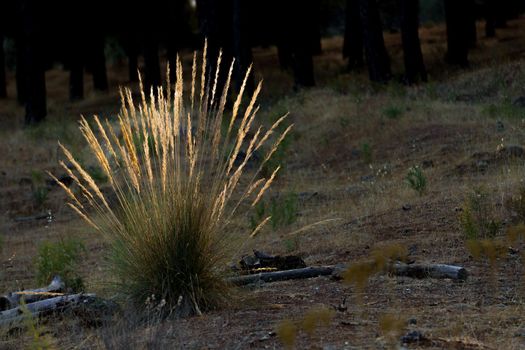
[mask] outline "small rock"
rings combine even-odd
[[[366,190],[361,186],[352,185],[346,189],[346,191],[348,195],[359,196],[364,195],[366,192]]]
[[[361,176],[360,180],[363,182],[370,182],[374,180],[375,179],[374,175],[370,175],[372,174],[368,175]]]
[[[405,204],[402,206],[402,210],[404,211],[408,211],[411,210],[411,205],[409,204]]]
[[[346,297],[344,297],[342,301],[339,305],[335,306],[334,307],[336,311],[342,312],[346,312],[348,308],[346,304]]]
[[[319,193],[317,192],[302,192],[298,194],[300,201],[306,201],[310,200],[319,195]]]
[[[246,167],[249,168],[253,168],[255,165],[259,163],[261,159],[261,155],[258,151],[254,151],[251,155],[247,162]],[[245,159],[247,155],[244,151],[239,151],[233,165],[237,166],[241,165]]]
[[[503,132],[505,128],[503,122],[500,120],[498,120],[496,124],[496,128],[497,132]]]
[[[58,177],[58,180],[66,186],[69,187],[73,184],[73,178],[68,175],[60,175],[62,176]],[[59,185],[58,182],[53,179],[48,179],[50,180],[46,180],[46,185],[51,186],[57,186]]]
[[[487,170],[488,166],[489,165],[487,161],[483,160],[481,160],[477,162],[476,161],[475,165],[478,171],[485,172],[483,171]]]
[[[434,164],[432,160],[425,160],[421,162],[421,167],[424,169],[434,167]]]
[[[450,311],[455,312],[465,312],[472,309],[472,305],[465,303],[456,303],[458,304],[451,305],[449,308]],[[478,306],[477,304],[476,306]]]
[[[30,185],[32,184],[32,180],[29,178],[24,177],[19,180],[19,185],[21,186]]]
[[[525,329],[520,329],[514,333],[514,336],[517,337],[521,337],[525,338]]]
[[[525,108],[525,96],[521,96],[514,100],[513,105],[519,107]]]
[[[416,325],[417,323],[417,319],[415,318],[411,318],[408,320],[408,324],[411,325]]]
[[[510,145],[504,147],[499,150],[499,154],[501,157],[512,158],[521,158],[525,155],[525,151],[522,146],[514,145]]]
[[[427,339],[420,331],[410,331],[401,338],[401,342],[404,344],[417,343],[424,341],[428,340]]]

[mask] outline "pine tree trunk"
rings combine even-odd
[[[363,27],[363,41],[365,50],[365,54],[368,67],[370,80],[374,82],[386,82],[391,79],[390,61],[385,47],[381,21],[377,5],[376,0],[359,0],[360,4],[360,15]]]
[[[364,66],[363,37],[359,8],[359,0],[347,0],[346,5],[346,20],[344,40],[343,51],[343,58],[348,58],[348,69],[351,70]]]
[[[248,13],[246,7],[247,5],[245,0],[233,0],[233,50],[236,63],[234,70],[234,80],[236,89],[239,90],[244,79],[247,70],[252,63],[253,57],[249,35],[250,35],[247,16]],[[251,74],[247,83],[247,90],[250,94],[254,89],[254,75]]]
[[[7,96],[6,79],[5,64],[4,43],[4,38],[3,33],[0,33],[0,98],[6,98]]]
[[[177,55],[182,48],[187,47],[193,47],[193,43],[191,42],[192,36],[192,32],[188,21],[189,15],[187,7],[189,3],[185,0],[170,0],[166,2],[167,12],[166,21],[168,25],[165,29],[167,40],[167,56],[170,67],[170,81],[174,82],[176,78],[176,61]]]
[[[84,68],[85,64],[84,59],[85,52],[84,47],[87,37],[82,26],[75,22],[81,19],[77,15],[76,19],[70,18],[67,24],[70,29],[65,35],[67,52],[66,55],[66,63],[69,69],[70,76],[69,79],[69,95],[70,101],[80,100],[84,98]],[[72,6],[68,10],[73,11]]]
[[[471,30],[470,11],[472,11],[471,0],[464,0],[460,1],[456,0],[444,0],[446,18],[447,32],[447,44],[448,48],[445,61],[450,64],[456,64],[462,67],[468,67],[468,52],[470,41]]]
[[[154,93],[156,93],[156,88],[161,85],[161,75],[158,49],[158,43],[155,37],[154,33],[149,32],[145,36],[143,42],[144,68],[144,92],[148,95],[153,87]]]
[[[138,54],[137,50],[132,52],[128,52],[127,57],[128,55],[128,69],[129,81],[132,82],[137,82],[139,81],[138,72]]]
[[[272,1],[274,6],[280,6],[280,10],[275,13],[275,17],[273,19],[275,24],[273,30],[278,53],[278,58],[281,70],[288,70],[292,68],[292,52],[290,43],[292,40],[292,34],[289,29],[289,14],[293,12],[291,2],[286,1],[280,4],[276,1]]]
[[[26,97],[26,86],[25,88],[26,73],[24,49],[25,46],[23,42],[24,41],[23,36],[19,33],[15,39],[16,51],[16,69],[15,76],[16,84],[17,100],[20,105],[25,105]]]
[[[469,48],[476,48],[477,46],[477,30],[476,19],[475,8],[474,10],[475,5],[474,1],[471,1],[471,6],[470,11],[468,11],[469,15],[467,19],[468,23],[468,27],[469,33],[468,31],[469,43]]]
[[[240,51],[236,52],[234,40],[235,33],[234,26],[234,0],[228,0],[224,1],[216,0],[198,0],[197,5],[198,13],[201,32],[208,42],[207,61],[206,74],[213,80],[216,70],[219,69],[216,98],[219,99],[225,86],[229,67],[235,54],[244,55],[241,59],[246,60],[245,54]],[[222,52],[221,68],[217,66],[218,55],[221,50]],[[238,46],[243,38],[239,37]],[[240,46],[236,47],[240,50]]]
[[[427,74],[423,58],[419,36],[419,0],[400,0],[401,16],[401,27],[402,43],[404,55],[405,75],[405,82],[408,84],[412,84],[416,82],[419,77],[423,82],[427,82]]]
[[[71,101],[80,100],[84,98],[84,66],[80,58],[76,57],[70,62],[70,69],[69,92],[69,97]]]
[[[23,45],[18,49],[22,50],[22,58],[24,67],[25,105],[26,112],[25,121],[27,125],[41,122],[45,117],[47,113],[46,96],[45,71],[44,66],[45,61],[43,43],[44,45],[44,38],[42,34],[44,27],[42,18],[39,16],[42,12],[35,0],[20,1],[23,36]]]
[[[106,61],[104,49],[105,41],[103,34],[96,34],[91,43],[91,54],[90,56],[91,70],[93,77],[93,85],[95,90],[102,91],[108,91],[108,82],[106,68]]]
[[[283,34],[287,32],[286,41],[282,42],[283,47],[290,49],[290,55],[291,63],[294,75],[294,89],[315,86],[314,72],[313,67],[313,55],[315,48],[313,44],[315,40],[315,29],[311,29],[317,15],[315,12],[316,6],[316,1],[311,1],[305,2],[297,0],[290,0],[288,5],[280,11],[284,11],[282,25]]]
[[[322,54],[322,48],[321,25],[320,19],[321,5],[321,0],[310,0],[311,2],[309,13],[308,21],[309,23],[308,28],[310,32],[312,53],[314,56],[318,56]]]
[[[495,14],[497,10],[496,7],[495,0],[486,0],[485,3],[484,9],[485,21],[486,21],[485,28],[485,33],[486,37],[495,37],[496,35],[496,18]]]

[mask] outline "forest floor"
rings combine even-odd
[[[324,40],[324,53],[315,59],[318,87],[291,94],[291,77],[278,69],[275,49],[255,49],[255,72],[265,80],[260,118],[266,122],[288,111],[295,130],[280,158],[284,168],[269,196],[276,198],[295,198],[289,223],[267,228],[231,259],[235,261],[254,248],[274,254],[300,254],[309,266],[356,262],[368,258],[373,250],[395,244],[408,248],[409,258],[421,263],[444,263],[464,266],[470,274],[465,282],[431,279],[416,279],[383,275],[371,276],[365,289],[324,277],[263,284],[241,290],[230,307],[190,318],[169,321],[135,329],[117,324],[103,329],[86,327],[81,321],[66,317],[43,322],[47,335],[58,348],[71,349],[104,348],[102,339],[113,343],[115,348],[270,349],[284,346],[276,333],[283,319],[300,323],[312,309],[323,307],[334,310],[330,322],[309,334],[301,330],[296,337],[296,349],[370,349],[399,348],[401,335],[416,329],[429,340],[406,348],[443,349],[525,349],[525,267],[521,252],[525,247],[518,243],[490,264],[483,259],[474,259],[466,246],[459,218],[469,193],[481,186],[487,194],[492,216],[502,224],[495,239],[502,239],[517,219],[506,203],[525,186],[525,152],[511,155],[506,150],[525,147],[525,18],[512,21],[493,39],[483,38],[480,23],[478,47],[471,54],[472,67],[464,71],[440,63],[445,51],[444,27],[434,26],[422,28],[422,43],[431,83],[408,87],[393,82],[386,86],[370,86],[365,72],[347,73],[340,55],[341,37]],[[13,97],[0,103],[0,234],[4,243],[0,255],[0,293],[36,286],[34,261],[39,243],[77,236],[88,247],[79,270],[88,290],[109,298],[105,287],[104,242],[66,207],[64,193],[46,182],[45,170],[59,173],[57,139],[83,155],[76,122],[81,114],[114,117],[119,107],[117,86],[126,84],[124,67],[115,62],[110,72],[111,93],[96,95],[88,85],[85,101],[67,103],[67,74],[57,68],[48,72],[49,116],[46,122],[34,128],[22,129],[23,112]],[[409,167],[420,166],[427,181],[427,191],[420,196],[405,181]],[[385,34],[395,73],[403,71],[399,34]],[[0,337],[0,349],[14,349],[31,345],[30,333]],[[20,218],[52,211],[53,220],[20,220]],[[239,222],[239,234],[250,233],[249,216]],[[329,219],[335,220],[294,233],[310,224]],[[334,311],[345,300],[346,311]],[[37,191],[42,186],[48,188],[44,196]],[[186,63],[192,58],[190,54],[183,56]],[[8,92],[15,96],[13,83]]]

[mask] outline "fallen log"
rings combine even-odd
[[[305,268],[270,272],[266,272],[229,278],[227,282],[239,286],[260,282],[271,282],[295,279],[303,279],[330,275],[337,280],[343,279],[343,274],[349,267],[343,264],[334,266],[310,267]],[[466,269],[459,266],[440,264],[406,264],[396,263],[386,270],[387,272],[396,276],[401,276],[422,279],[420,278],[450,279],[463,281],[467,279],[468,273]]]
[[[261,251],[253,250],[254,255],[243,256],[239,263],[241,269],[246,271],[250,271],[251,273],[260,269],[268,268],[280,271],[303,268],[307,267],[304,261],[301,257],[292,255],[284,256],[273,256]]]
[[[255,274],[241,276],[229,278],[228,281],[232,284],[239,286],[250,284],[262,281],[265,282],[271,282],[295,279],[302,279],[315,277],[329,275],[333,274],[334,268],[329,266],[324,267],[308,267],[304,268],[271,272],[266,272]]]
[[[44,213],[46,214],[31,215],[33,216],[18,217],[14,218],[14,221],[17,222],[29,222],[34,221],[47,219],[48,221],[51,217],[52,220],[52,215],[49,213]]]
[[[465,268],[458,266],[442,264],[409,264],[411,265],[403,264],[395,264],[389,272],[397,276],[403,276],[420,279],[429,277],[432,278],[441,279],[466,280],[468,276],[468,272]]]
[[[0,311],[16,308],[20,303],[22,298],[26,304],[29,304],[40,300],[58,296],[65,289],[65,284],[59,276],[55,276],[51,282],[48,286],[42,288],[12,292],[0,297]]]
[[[41,314],[60,311],[82,303],[91,299],[94,298],[94,295],[86,294],[73,294],[71,295],[65,295],[42,300],[23,305],[25,306],[20,305],[14,308],[0,312],[0,327],[7,326],[22,322],[25,316],[24,313],[24,309],[34,317],[40,316]]]

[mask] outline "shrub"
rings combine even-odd
[[[272,198],[268,201],[261,201],[254,209],[254,213],[251,217],[251,224],[253,230],[268,216],[270,219],[270,223],[273,229],[275,230],[281,227],[289,226],[297,220],[299,199],[297,193],[293,192],[285,193],[282,197],[278,196]]]
[[[363,142],[365,143],[362,143],[360,149],[363,161],[367,164],[371,164],[373,158],[372,149],[371,145],[367,142]]]
[[[301,330],[310,338],[310,344],[313,340],[317,329],[325,327],[329,327],[334,317],[334,311],[323,306],[317,306],[319,307],[314,307],[306,311],[302,317],[296,320],[285,319],[278,323],[276,327],[276,332],[278,337],[285,349],[293,349]]]
[[[382,114],[389,119],[397,119],[402,116],[403,112],[403,109],[399,107],[395,106],[391,106],[386,108],[382,111]]]
[[[515,215],[519,222],[525,222],[525,186],[521,185],[516,194],[507,199],[505,203],[505,207]]]
[[[88,173],[94,181],[98,184],[103,184],[107,182],[108,178],[100,167],[96,166],[91,166],[86,169]]]
[[[159,89],[148,98],[143,93],[140,107],[136,107],[129,89],[122,92],[123,106],[118,118],[119,133],[108,120],[104,123],[94,116],[94,128],[85,119],[81,119],[81,130],[91,150],[108,179],[109,192],[113,194],[112,205],[93,179],[66,148],[62,147],[67,159],[73,166],[78,176],[61,164],[82,190],[77,196],[64,185],[62,186],[71,199],[69,206],[106,238],[111,248],[109,259],[116,286],[120,294],[138,307],[144,307],[145,300],[153,295],[164,303],[170,312],[178,314],[193,314],[218,306],[232,295],[223,278],[229,247],[235,239],[227,226],[240,208],[255,207],[275,178],[279,166],[266,178],[259,178],[260,171],[290,131],[291,125],[277,136],[259,164],[246,181],[241,181],[251,156],[270,140],[285,117],[279,118],[268,131],[253,126],[258,108],[255,104],[261,88],[260,82],[242,114],[240,108],[249,70],[234,102],[227,130],[223,135],[220,127],[223,119],[233,64],[221,93],[218,80],[208,81],[206,77],[219,77],[219,72],[206,72],[206,48],[200,70],[194,54],[190,97],[183,99],[182,64],[177,60],[175,92],[168,81],[167,90]],[[236,162],[241,150],[245,155],[242,161]],[[250,234],[256,234],[268,218]]]
[[[427,184],[427,179],[423,172],[419,166],[414,166],[408,169],[408,173],[406,177],[406,181],[410,188],[414,189],[421,197],[425,193]]]
[[[261,171],[261,175],[265,177],[271,176],[276,169],[279,168],[283,169],[285,166],[284,162],[292,143],[292,139],[291,135],[287,135],[278,146],[272,156],[266,161],[262,167]]]
[[[26,344],[27,348],[33,350],[48,350],[57,349],[46,327],[39,323],[38,318],[37,320],[29,310],[23,299],[21,301],[20,309],[27,335],[31,338],[30,344]]]
[[[83,290],[83,281],[78,272],[78,265],[82,253],[86,251],[85,247],[82,242],[77,239],[70,238],[56,242],[43,242],[39,247],[37,257],[35,263],[37,272],[36,275],[36,280],[39,285],[44,285],[50,282],[54,276],[59,275],[63,280],[66,286],[74,291],[79,291]]]
[[[46,186],[45,187],[44,177],[42,173],[38,171],[32,171],[31,176],[31,185],[32,195],[35,203],[39,208],[44,204],[47,199],[48,195],[48,190]]]
[[[482,188],[476,188],[468,194],[464,202],[461,214],[459,218],[461,227],[465,237],[468,240],[475,240],[480,239],[493,238],[498,232],[500,230],[501,224],[494,216],[494,208],[489,199],[488,193]]]
[[[290,253],[295,251],[299,249],[300,245],[300,242],[299,235],[295,235],[293,236],[295,237],[291,238],[284,239],[283,243],[287,253]]]

